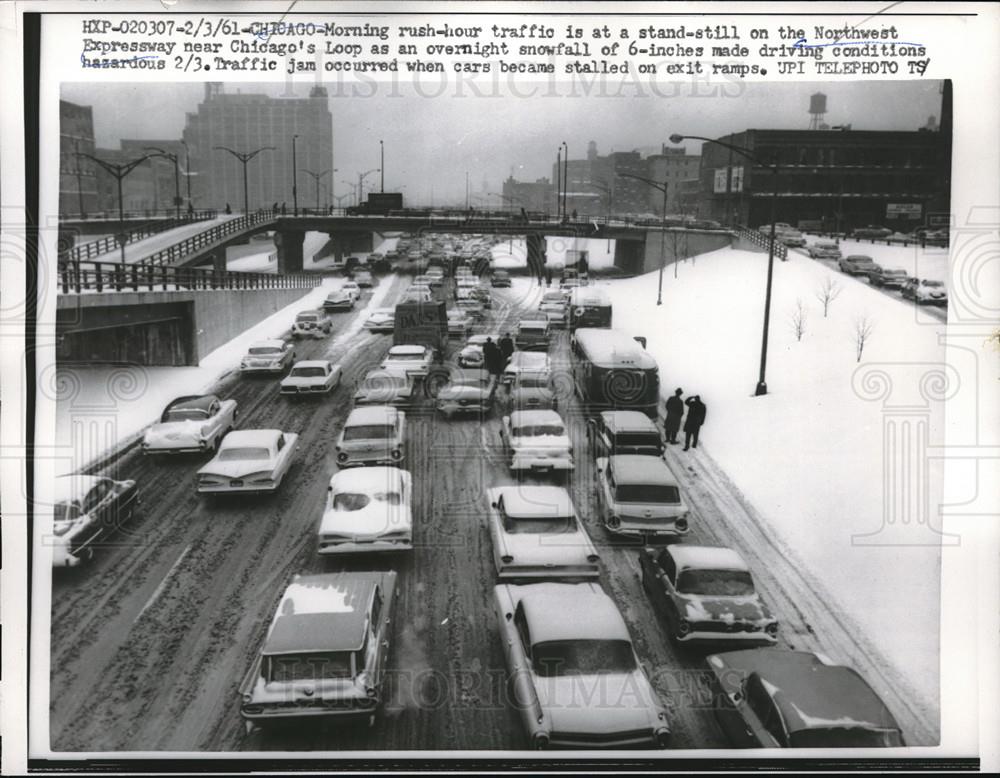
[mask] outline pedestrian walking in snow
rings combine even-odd
[[[486,342],[483,347],[484,360],[489,373],[495,376],[499,376],[503,369],[501,352],[497,344],[493,342],[492,338],[487,338]]]
[[[688,409],[684,425],[685,437],[685,445],[683,450],[686,451],[692,446],[697,448],[700,428],[705,422],[707,411],[707,407],[700,399],[700,395],[695,395],[684,402]]]
[[[499,347],[504,366],[504,368],[509,361],[515,349],[515,345],[509,333],[504,333],[504,335],[499,342]]]
[[[682,388],[677,388],[673,396],[667,399],[665,406],[666,414],[664,424],[664,429],[667,443],[672,444],[678,444],[677,436],[681,423],[684,412],[684,403],[682,399]]]

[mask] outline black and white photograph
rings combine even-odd
[[[614,758],[671,769],[671,759],[726,759],[730,771],[759,758],[906,759],[985,757],[974,678],[996,679],[989,648],[975,665],[978,629],[995,643],[993,588],[977,589],[974,559],[996,565],[998,203],[971,203],[959,184],[978,177],[977,196],[998,179],[996,131],[971,121],[970,74],[934,67],[934,23],[908,4],[790,18],[665,13],[636,3],[632,13],[528,3],[475,12],[467,5],[338,10],[325,3],[233,4],[216,14],[202,6],[124,15],[106,6],[41,22],[37,324],[32,331],[32,476],[24,489],[30,642],[28,752],[48,768],[96,758],[241,760],[354,759],[457,757],[586,760]],[[997,30],[996,10],[972,5],[958,21]],[[62,42],[85,49],[49,74],[45,64]],[[945,17],[947,62],[961,45]],[[955,592],[955,567],[971,575]]]

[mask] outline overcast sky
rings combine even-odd
[[[600,152],[640,150],[644,154],[656,150],[674,133],[715,137],[750,128],[808,129],[809,96],[819,90],[828,96],[825,121],[831,125],[850,123],[854,129],[913,130],[925,124],[929,116],[940,117],[940,81],[749,84],[726,81],[714,83],[659,83],[655,92],[647,82],[609,80],[602,96],[596,86],[587,94],[579,83],[538,84],[523,98],[488,81],[443,86],[430,81],[418,91],[412,86],[383,87],[376,95],[367,83],[327,84],[334,129],[334,161],[338,194],[348,191],[342,180],[356,180],[357,172],[379,167],[379,139],[385,140],[387,192],[402,189],[410,202],[427,202],[433,185],[435,203],[464,201],[465,172],[469,170],[473,192],[499,192],[507,175],[530,181],[550,174],[560,142],[567,141],[571,159],[584,159],[588,141],[595,140]],[[180,139],[187,112],[196,112],[205,90],[201,84],[63,84],[62,98],[93,107],[97,146],[117,148],[119,139]],[[312,82],[298,81],[293,84],[226,84],[226,92],[307,96]],[[701,144],[691,143],[688,151],[697,152]]]

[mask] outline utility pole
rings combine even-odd
[[[329,170],[320,172],[316,172],[304,169],[303,171],[314,179],[316,190],[316,208],[318,212],[320,209],[319,193],[320,179],[331,172]]]
[[[292,164],[293,174],[293,215],[298,217],[297,194],[297,179],[296,172],[297,168],[296,145],[297,134],[293,134],[292,139],[292,150],[293,160]]]
[[[239,152],[224,146],[216,146],[212,149],[219,150],[224,150],[239,159],[243,167],[244,212],[245,216],[249,213],[248,204],[248,190],[247,163],[262,151],[267,150],[276,150],[271,146],[259,148],[251,152]]]
[[[178,156],[174,154],[157,147],[145,147],[144,151],[151,151],[156,152],[150,156],[157,156],[166,158],[172,162],[174,166],[175,190],[174,202],[176,215],[176,219],[180,220],[180,207],[181,203],[179,183],[179,169]],[[153,183],[156,187],[156,180],[154,175]]]

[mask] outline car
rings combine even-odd
[[[496,384],[494,376],[484,369],[460,368],[452,371],[446,384],[437,391],[435,404],[438,411],[448,418],[458,413],[477,413],[485,415],[492,409]]]
[[[431,285],[427,283],[419,283],[415,282],[407,288],[406,292],[411,293],[425,293],[431,295],[433,298],[433,291]]]
[[[396,589],[396,572],[342,572],[295,576],[281,596],[263,642],[239,688],[241,717],[252,727],[283,720],[362,718],[372,725],[382,700],[382,692],[391,646]]]
[[[850,275],[858,275],[867,276],[877,267],[871,257],[864,255],[849,255],[846,257],[842,257],[838,262],[838,266],[839,270]]]
[[[415,289],[411,287],[404,291],[399,300],[402,303],[408,302],[425,303],[433,302],[433,294],[429,289],[419,288]]]
[[[98,541],[108,533],[131,521],[140,502],[135,480],[117,480],[98,475],[70,474],[54,478],[52,535],[43,541],[52,548],[52,567],[74,567],[91,558]]]
[[[506,408],[509,413],[515,410],[556,410],[558,406],[558,401],[552,386],[552,377],[550,372],[544,371],[519,371],[507,386]]]
[[[876,264],[875,269],[868,273],[868,280],[871,286],[900,289],[905,285],[909,278],[905,270],[901,268],[887,268]]]
[[[947,289],[942,281],[927,279],[909,278],[901,288],[901,294],[904,298],[913,300],[919,304],[926,304],[947,305],[948,299]]]
[[[616,535],[648,538],[666,538],[682,536],[689,531],[689,509],[682,497],[679,485],[664,460],[655,456],[626,454],[596,458],[598,505],[600,519],[607,531]]]
[[[454,274],[457,283],[457,279],[464,277],[471,277],[474,275],[471,268],[466,264],[459,264],[455,267]]]
[[[592,580],[600,577],[599,555],[581,523],[567,490],[561,487],[525,485],[488,489],[489,510],[487,519],[492,542],[494,563],[500,580]]]
[[[338,289],[329,293],[324,301],[323,306],[324,310],[331,312],[346,311],[353,310],[357,297],[348,290],[342,289]]]
[[[280,394],[290,396],[305,396],[327,394],[340,385],[342,370],[340,365],[336,365],[326,360],[304,360],[295,363],[290,372],[280,383]]]
[[[579,277],[570,277],[560,282],[559,290],[567,300],[568,300],[572,293],[572,290],[586,285],[583,279]]]
[[[223,400],[214,394],[184,396],[177,398],[169,403],[161,414],[160,420],[145,431],[142,443],[143,454],[178,453],[198,453],[214,449],[223,436],[235,426],[237,414],[237,401],[230,399]]]
[[[430,290],[433,279],[430,275],[424,274],[420,274],[414,277],[411,287],[415,286],[419,287],[423,286]]]
[[[502,270],[494,270],[491,275],[490,282],[491,286],[495,288],[511,288],[511,278],[509,272]]]
[[[337,465],[342,468],[377,465],[402,465],[405,460],[405,436],[406,424],[405,413],[392,406],[382,405],[355,407],[348,416],[335,446]]]
[[[467,297],[459,297],[455,302],[456,309],[463,312],[472,319],[476,321],[480,321],[486,316],[482,302],[474,297],[469,296]]]
[[[371,312],[364,323],[363,328],[374,333],[392,333],[394,330],[395,313],[394,308],[378,308]]]
[[[296,356],[293,345],[279,339],[273,339],[255,342],[251,344],[246,355],[241,359],[240,370],[241,374],[254,374],[258,373],[281,374],[293,364]]]
[[[545,313],[529,316],[524,316],[518,323],[514,336],[514,342],[517,349],[521,351],[536,350],[548,351],[550,335],[550,321]]]
[[[412,405],[418,394],[415,379],[404,370],[388,370],[377,368],[368,372],[358,384],[352,399],[356,405],[387,405],[406,408]]]
[[[809,256],[814,259],[826,259],[839,260],[843,257],[839,246],[836,242],[827,240],[820,240],[809,246],[808,251]]]
[[[361,298],[362,292],[361,288],[358,283],[352,280],[344,282],[341,286],[340,290],[352,295],[355,301],[357,301]]]
[[[428,285],[432,287],[439,287],[443,285],[444,279],[444,269],[438,266],[428,267],[425,275]]]
[[[492,296],[489,290],[480,286],[470,289],[470,296],[480,302],[485,309],[492,309],[493,305]]]
[[[789,223],[778,222],[773,224],[776,238],[786,231],[793,229]],[[762,234],[768,237],[770,236],[772,225],[770,224],[763,224],[757,230]]]
[[[780,233],[780,240],[786,247],[806,247],[806,241],[801,232],[794,228],[790,228]]]
[[[500,437],[510,470],[514,472],[527,471],[534,473],[558,472],[565,474],[574,470],[572,446],[566,427],[558,413],[551,410],[530,410],[526,411],[515,411],[503,417],[500,432]]]
[[[900,727],[885,704],[859,673],[849,667],[836,664],[822,653],[767,647],[712,654],[706,657],[716,718],[728,740],[736,748],[863,748],[902,747],[906,745]]]
[[[576,583],[544,582],[519,585],[502,583],[494,587],[494,605],[514,701],[531,749],[667,747],[670,739],[670,728],[666,711],[640,665],[623,617],[612,599],[594,582]]]
[[[422,377],[428,374],[434,361],[434,353],[432,348],[422,344],[402,344],[392,346],[387,353],[380,366],[384,370],[395,372],[405,371],[408,375]]]
[[[552,327],[564,327],[568,319],[568,302],[565,296],[559,291],[546,292],[543,296],[538,309],[541,314],[545,315]]]
[[[335,555],[349,553],[412,550],[412,478],[409,472],[400,468],[382,466],[341,470],[332,476],[329,483],[325,505],[318,531],[318,553],[322,555]]]
[[[888,228],[875,225],[867,225],[869,226],[853,229],[850,236],[855,239],[878,239],[885,238],[893,234],[893,230]]]
[[[473,290],[479,287],[479,279],[471,274],[465,275],[456,275],[455,280],[455,286],[460,296],[464,290],[468,295]]]
[[[298,444],[298,434],[274,429],[232,430],[222,440],[214,457],[197,472],[197,492],[204,494],[246,493],[273,492],[277,490],[290,468]]]
[[[771,645],[777,643],[778,623],[757,593],[749,567],[737,552],[728,548],[682,544],[676,544],[660,549],[647,547],[641,550],[639,557],[642,583],[655,609],[667,622],[671,639],[678,643],[709,642],[738,642],[750,644]]]
[[[507,364],[501,376],[501,381],[506,384],[512,382],[520,372],[551,373],[549,354],[545,352],[515,350]]]
[[[604,411],[587,420],[587,435],[593,456],[599,458],[620,454],[644,455],[657,457],[663,455],[664,447],[659,430],[649,416],[639,411],[619,410],[621,411]]]
[[[448,323],[448,331],[449,337],[461,337],[466,338],[471,334],[473,322],[472,318],[466,311],[459,309],[450,309],[447,311]]]
[[[457,362],[460,367],[481,368],[485,366],[485,358],[483,352],[483,347],[489,337],[496,343],[499,339],[499,334],[474,334],[469,337],[465,345],[457,356]]]
[[[332,323],[322,310],[313,310],[300,312],[292,326],[291,333],[294,338],[308,337],[321,338],[332,333]]]
[[[371,272],[367,270],[357,270],[354,274],[353,281],[361,288],[372,288],[375,284],[373,276]]]

